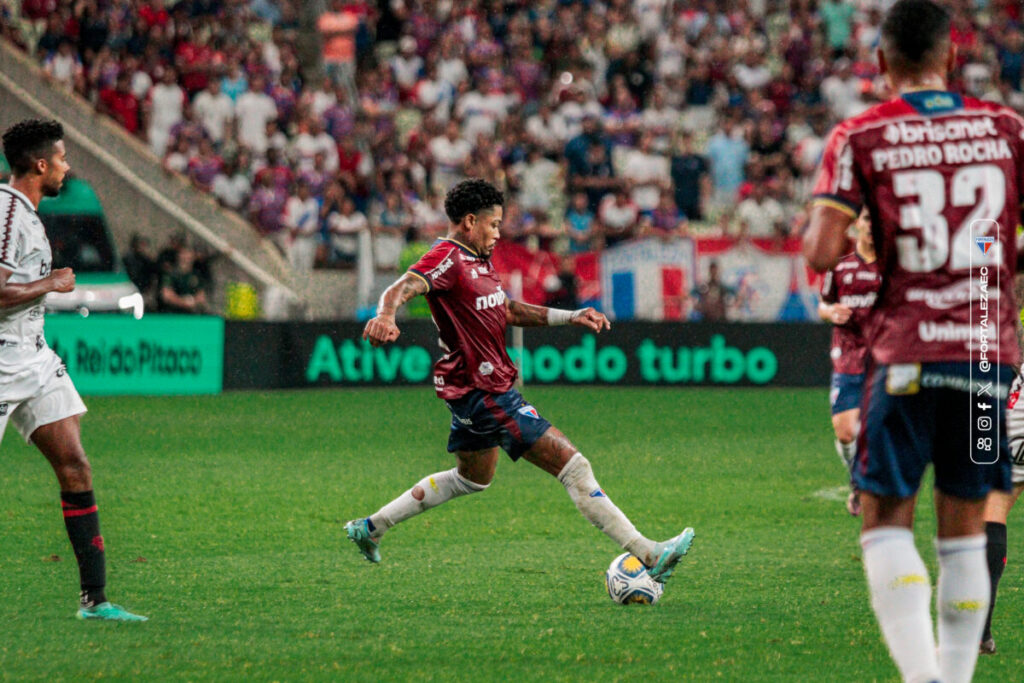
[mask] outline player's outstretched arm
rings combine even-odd
[[[846,230],[856,217],[829,205],[816,204],[811,207],[809,226],[803,238],[803,253],[810,267],[816,271],[823,272],[834,267],[847,248],[848,244]]]
[[[395,321],[397,309],[416,296],[426,294],[429,289],[427,283],[423,278],[412,273],[406,273],[384,291],[379,300],[376,316],[366,323],[362,337],[376,347],[396,340],[400,333]]]
[[[32,301],[53,291],[64,292],[74,291],[75,285],[75,276],[71,268],[62,268],[54,270],[46,277],[30,283],[18,284],[8,283],[12,272],[0,267],[0,308],[8,308],[18,306]]]
[[[571,324],[585,327],[596,333],[600,332],[605,329],[610,329],[610,323],[604,315],[591,307],[571,311],[534,305],[507,299],[506,304],[506,319],[508,324],[521,327],[548,326]]]

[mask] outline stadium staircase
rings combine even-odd
[[[223,305],[229,283],[244,282],[254,286],[262,298],[264,313],[271,317],[290,317],[310,319],[334,319],[353,316],[356,308],[356,274],[348,271],[295,272],[275,248],[238,215],[220,207],[213,197],[195,190],[186,180],[165,172],[158,157],[144,144],[76,95],[47,84],[37,64],[5,41],[0,39],[0,130],[23,118],[56,118],[63,123],[73,172],[94,186],[103,204],[115,239],[123,251],[134,233],[145,235],[159,248],[174,234],[186,231],[192,241],[223,255],[214,266],[216,285],[214,302]]]

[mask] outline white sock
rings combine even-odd
[[[878,527],[862,534],[860,538],[872,605],[890,652],[905,681],[912,683],[932,682],[940,679],[930,608],[931,586],[927,571],[914,544],[912,530],[900,527]],[[975,651],[979,645],[974,642]]]
[[[846,443],[842,442],[836,438],[835,443],[836,450],[844,466],[848,472],[852,473],[852,469],[856,459],[856,440]]]
[[[936,544],[939,562],[938,595],[938,612],[939,660],[943,683],[965,683],[971,680],[976,662],[990,598],[990,580],[987,567],[986,548],[987,540],[984,534],[937,540]]]
[[[371,533],[372,537],[379,537],[396,524],[457,497],[485,490],[488,486],[472,482],[458,473],[457,468],[427,476],[414,486],[370,516]],[[421,500],[412,494],[417,487],[423,492]]]
[[[576,453],[563,468],[557,477],[583,516],[625,550],[635,555],[649,566],[657,559],[655,543],[641,535],[630,521],[602,490],[595,478],[589,461],[580,453]]]

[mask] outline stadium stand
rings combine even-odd
[[[874,58],[884,0],[841,2],[642,0],[529,2],[407,1],[299,3],[288,0],[85,0],[75,3],[27,0],[5,5],[1,31],[42,63],[54,86],[74,90],[149,145],[169,169],[240,213],[285,253],[299,245],[292,267],[352,267],[363,233],[379,271],[395,271],[406,248],[432,239],[445,225],[439,202],[444,189],[462,176],[483,176],[515,198],[505,225],[510,240],[532,253],[580,254],[643,236],[763,238],[783,246],[804,224],[803,202],[829,127],[885,96]],[[1023,109],[1024,31],[1019,1],[957,2],[954,36],[961,54],[953,88]],[[294,46],[320,39],[322,70]],[[580,206],[569,209],[573,195],[583,195]]]

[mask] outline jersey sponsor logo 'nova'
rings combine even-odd
[[[475,307],[478,311],[492,308],[500,305],[504,305],[506,297],[503,291],[499,289],[497,292],[484,296],[475,297]]]
[[[873,306],[877,298],[877,294],[874,292],[863,294],[853,294],[841,296],[839,302],[843,305],[848,307],[857,309],[862,308],[869,308]]]

